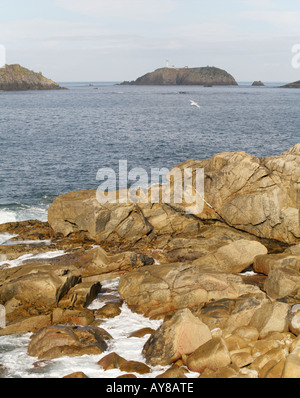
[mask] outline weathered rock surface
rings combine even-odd
[[[82,277],[83,281],[98,281],[112,279],[125,272],[146,265],[150,265],[154,263],[153,258],[144,254],[132,252],[123,252],[113,255],[109,255],[104,249],[99,246],[91,248],[84,250],[76,250],[65,255],[51,260],[46,260],[54,265],[68,266],[69,265],[75,266]]]
[[[285,252],[281,254],[260,255],[255,258],[254,265],[254,270],[257,272],[263,273],[267,275],[264,284],[264,289],[271,298],[284,300],[290,304],[298,304],[300,297],[300,255],[296,255]]]
[[[251,285],[245,284],[240,276],[213,270],[198,266],[182,263],[177,264],[155,265],[145,267],[132,272],[121,277],[119,284],[119,292],[121,296],[132,310],[150,317],[157,317],[169,312],[173,312],[179,309],[191,307],[226,298],[235,299],[245,294],[261,294],[259,288]]]
[[[259,332],[261,338],[265,337],[269,332],[275,332],[273,331],[282,332],[287,332],[290,319],[290,307],[288,304],[279,302],[265,304],[254,313],[249,325],[255,327]]]
[[[207,326],[197,318],[187,309],[184,309],[179,311],[174,315],[152,334],[144,346],[143,351],[147,363],[153,366],[160,365],[165,366],[170,364],[181,358],[183,354],[186,355],[190,354],[194,351],[201,345],[212,338],[211,332]]]
[[[289,329],[295,336],[299,336],[300,334],[300,305],[298,304],[297,304],[291,308],[291,314],[290,318]]]
[[[93,312],[91,310],[79,308],[71,309],[56,308],[52,311],[51,324],[56,325],[62,325],[87,326],[91,325],[95,319]],[[33,329],[28,331],[34,331]]]
[[[80,234],[99,243],[113,243],[126,242],[132,246],[142,240],[154,236],[158,237],[168,234],[190,234],[199,232],[204,222],[217,220],[222,223],[254,235],[260,238],[276,240],[288,244],[294,244],[300,241],[299,205],[300,143],[278,156],[259,159],[244,152],[236,153],[219,153],[208,159],[195,161],[189,160],[175,169],[204,169],[204,197],[205,201],[203,212],[191,215],[187,214],[186,209],[191,205],[174,203],[174,189],[180,182],[176,176],[174,184],[170,184],[171,200],[169,205],[161,203],[152,204],[144,203],[100,204],[97,200],[96,191],[73,192],[59,197],[55,199],[49,210],[49,222],[55,233],[67,236],[74,234]],[[194,197],[203,202],[203,198],[199,194]],[[170,176],[175,173],[171,169]]]
[[[126,361],[121,363],[120,366],[120,370],[125,372],[132,373],[137,373],[142,375],[144,374],[151,373],[151,368],[145,364],[139,361],[135,361],[131,360],[132,361]]]
[[[300,267],[300,256],[295,255],[284,252],[279,254],[259,255],[254,259],[253,267],[255,272],[266,274],[264,275],[269,275],[270,272],[275,269],[280,268],[292,267],[292,268],[296,269]]]
[[[94,312],[96,320],[97,319],[102,319],[113,318],[117,316],[121,313],[121,305],[119,305],[115,303],[108,303],[99,309]]]
[[[93,240],[99,244],[118,245],[122,244],[129,247],[136,245],[140,240],[146,240],[148,236],[157,235],[169,236],[172,234],[197,231],[199,230],[199,220],[187,216],[178,212],[166,205],[162,204],[133,204],[135,203],[116,204],[112,203],[100,204],[97,199],[97,191],[71,192],[70,193],[57,197],[50,206],[48,216],[49,222],[56,235],[70,236],[78,234],[85,238]]]
[[[93,311],[86,309],[89,305],[97,296],[101,290],[101,286],[100,282],[82,282],[81,274],[76,267],[69,265],[31,263],[21,265],[17,267],[3,269],[0,273],[0,303],[4,306],[6,313],[6,328],[0,330],[0,334],[14,334],[30,332],[34,332],[41,328],[52,324],[65,323],[87,326],[94,321],[94,316]]]
[[[183,378],[187,378],[186,374],[190,372],[185,368],[179,366],[175,364],[174,365],[161,374],[155,377],[158,378],[170,378],[174,379],[178,378],[182,379]]]
[[[101,290],[101,286],[100,282],[85,282],[78,284],[71,288],[65,296],[59,301],[58,306],[65,309],[68,308],[78,308],[82,307],[85,308],[89,306],[99,294]]]
[[[299,379],[300,375],[300,356],[296,354],[291,353],[286,359],[283,366],[282,373],[281,377],[290,379],[293,378]]]
[[[256,290],[254,293],[248,293],[232,299],[226,298],[206,303],[204,305],[196,305],[190,309],[195,316],[196,316],[212,329],[219,328],[222,330],[224,335],[231,333],[238,328],[248,326],[257,310],[259,310],[263,305],[271,303],[264,293]]]
[[[110,353],[111,354],[106,355],[98,361],[98,363],[105,371],[108,370],[113,369],[120,368],[121,364],[125,363],[126,361],[127,360],[114,352]]]
[[[19,319],[10,323],[4,328],[0,330],[0,336],[19,334],[23,334],[31,332],[36,332],[43,328],[51,325],[52,323],[51,314],[39,315],[34,316],[26,314],[26,316],[19,317]]]
[[[211,255],[204,256],[197,260],[192,263],[198,265],[210,265],[225,272],[236,274],[242,272],[244,269],[253,264],[256,256],[266,254],[267,252],[267,248],[259,242],[251,241],[240,239],[222,247],[216,250]]]
[[[36,309],[48,307],[53,307],[57,305],[59,301],[72,287],[81,282],[81,277],[77,269],[72,266],[58,266],[42,265],[38,266],[30,264],[2,270],[0,274],[0,301],[2,305],[6,305],[12,300],[16,300],[25,307],[32,307]]]
[[[64,356],[72,356],[93,355],[101,354],[103,352],[107,349],[107,345],[101,334],[101,333],[97,327],[77,327],[59,326],[46,327],[42,329],[33,336],[28,349],[28,354],[39,359],[52,359]]]
[[[12,222],[0,224],[0,233],[6,233],[11,235],[15,235],[15,237],[10,237],[10,242],[15,240],[20,241],[25,241],[23,240],[30,241],[34,240],[41,241],[50,240],[52,235],[52,229],[47,222],[43,222],[38,220],[24,220],[26,221]]]
[[[221,337],[215,337],[208,341],[202,345],[190,355],[187,358],[187,364],[188,368],[192,371],[201,373],[207,368],[214,371],[220,368],[225,367],[231,364],[231,357],[225,342]]]
[[[299,213],[300,204],[299,187],[300,165],[300,143],[278,156],[263,158],[259,159],[244,152],[236,153],[219,153],[208,159],[194,161],[190,160],[176,168],[203,168],[205,176],[204,185],[204,195],[205,201],[204,210],[196,215],[201,219],[219,219],[231,226],[250,233],[261,238],[273,239],[290,244],[299,242],[300,236]],[[175,206],[184,210],[186,206]]]

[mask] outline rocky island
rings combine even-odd
[[[41,72],[37,73],[33,71],[27,69],[17,64],[12,65],[6,65],[2,68],[0,68],[0,90],[7,91],[15,91],[38,90],[55,90],[64,89],[55,82],[43,76]]]
[[[261,81],[254,81],[252,84],[252,86],[257,86],[255,87],[264,86],[264,83]]]
[[[189,68],[187,67],[183,68],[167,67],[158,69],[141,77],[134,81],[130,82],[123,82],[122,85],[191,85],[210,86],[214,85],[219,86],[229,86],[231,85],[236,86],[238,85],[235,79],[228,73],[224,70],[214,67],[208,67]]]
[[[282,86],[282,88],[300,88],[300,80],[292,83],[290,83],[286,85]]]
[[[6,327],[0,329],[0,336],[12,334],[33,333],[27,352],[38,361],[46,361],[63,356],[74,356],[103,354],[98,364],[103,370],[116,368],[126,373],[119,377],[133,377],[137,374],[151,374],[153,366],[164,366],[168,368],[160,377],[182,378],[191,372],[201,378],[300,378],[300,216],[299,211],[300,143],[278,156],[261,158],[242,152],[219,153],[208,159],[190,160],[178,166],[181,170],[187,168],[204,168],[205,205],[199,214],[186,214],[186,203],[107,203],[103,205],[97,201],[96,191],[80,191],[68,193],[56,198],[49,208],[48,222],[26,221],[0,225],[0,233],[12,234],[9,244],[0,244],[0,303],[6,311]],[[149,335],[142,351],[143,361],[127,361],[116,352],[108,352],[109,342],[114,338],[99,325],[107,318],[119,316],[123,302],[133,311],[153,319],[162,319],[162,324],[156,330],[138,331],[135,336]],[[102,291],[102,282],[119,277],[119,299],[114,298],[99,310],[87,308]],[[28,257],[12,268],[8,262],[26,254],[44,253],[57,250],[57,257],[49,258]],[[67,375],[67,370],[61,377],[87,377],[83,373]],[[162,186],[150,187],[159,190]]]

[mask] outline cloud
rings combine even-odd
[[[177,1],[175,0],[163,0],[165,1],[157,0],[84,0],[86,1],[78,0],[54,0],[55,5],[82,15],[88,15],[88,16],[104,18],[109,17],[119,17],[132,19],[147,20],[152,19],[155,17],[161,17],[175,8]]]
[[[300,11],[292,11],[272,10],[261,9],[257,10],[252,10],[241,13],[239,17],[246,21],[250,22],[261,22],[264,29],[271,27],[277,30],[280,35],[299,35],[299,31]]]
[[[244,0],[243,3],[247,6],[253,7],[261,9],[269,9],[269,10],[275,7],[277,7],[273,0]]]
[[[102,26],[97,26],[82,22],[61,21],[57,20],[37,19],[32,20],[18,20],[6,22],[0,24],[0,36],[2,41],[8,41],[14,43],[14,44],[27,42],[29,46],[35,43],[46,40],[73,40],[75,41],[81,38],[89,38],[101,35],[106,35],[113,34],[115,30],[103,28]]]
[[[220,42],[228,40],[232,40],[237,35],[237,31],[234,25],[229,23],[219,22],[206,22],[199,24],[179,25],[175,27],[174,31],[175,31],[177,36],[185,40],[189,40],[195,42]]]

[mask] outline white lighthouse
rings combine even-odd
[[[166,60],[166,68],[169,68],[169,60]]]

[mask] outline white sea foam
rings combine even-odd
[[[19,235],[14,235],[6,233],[2,233],[4,234],[0,234],[0,245],[7,244],[8,244],[9,241],[10,243],[10,239],[14,238],[12,237],[16,237]]]
[[[141,315],[131,312],[127,305],[123,303],[121,314],[114,318],[104,320],[100,327],[105,329],[114,339],[108,342],[108,350],[99,355],[86,355],[79,357],[64,357],[46,361],[40,361],[36,358],[30,357],[27,352],[27,348],[30,342],[31,334],[19,336],[8,336],[0,337],[0,363],[5,367],[5,373],[4,377],[9,378],[21,377],[24,378],[60,378],[71,373],[80,371],[85,373],[89,378],[115,378],[126,373],[116,369],[104,371],[102,367],[96,363],[109,353],[114,352],[128,360],[140,361],[145,363],[145,359],[142,355],[142,350],[145,343],[148,339],[149,335],[144,336],[143,338],[129,337],[131,333],[142,328],[149,327],[155,330],[162,324],[163,320],[151,320]],[[119,278],[110,281],[102,282],[103,290],[109,289],[109,295],[113,294],[118,295],[118,286]],[[151,368],[152,372],[148,374],[141,375],[134,373],[138,378],[155,378],[169,367],[156,366]],[[91,309],[101,308],[106,294],[99,294],[97,299],[88,307]],[[186,377],[198,377],[199,373],[187,373]]]
[[[8,236],[8,240],[7,240],[2,243],[1,242],[1,233],[0,235],[0,244],[4,246],[13,246],[18,244],[29,245],[49,245],[51,244],[51,240],[10,240],[12,239],[12,235],[5,235]],[[17,237],[19,235],[14,235],[14,237]]]
[[[45,207],[32,206],[19,204],[15,204],[10,207],[0,208],[0,224],[12,222],[22,221],[29,220],[38,220],[44,222],[46,222],[48,218],[48,209]]]
[[[15,222],[17,221],[16,214],[14,211],[11,211],[7,209],[0,209],[0,224],[2,224],[10,222]]]
[[[18,259],[11,260],[7,260],[3,259],[2,260],[0,256],[0,267],[4,265],[5,265],[6,268],[11,268],[16,267],[22,265],[26,261],[30,260],[45,259],[49,259],[61,256],[65,254],[65,252],[61,250],[56,250],[58,251],[51,251],[43,253],[33,254],[26,254],[17,258]]]

